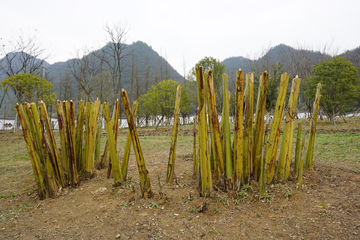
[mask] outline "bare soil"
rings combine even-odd
[[[251,182],[252,189],[244,190],[248,194],[246,199],[240,200],[235,191],[226,192],[213,190],[205,199],[199,196],[197,184],[192,175],[192,137],[191,126],[181,126],[179,136],[175,169],[177,177],[175,183],[167,184],[165,180],[171,129],[163,128],[156,130],[152,128],[139,128],[139,134],[150,176],[154,197],[150,199],[141,199],[137,167],[134,155],[130,156],[129,174],[132,178],[125,186],[113,187],[113,179],[106,179],[106,169],[99,170],[93,179],[81,182],[80,187],[74,189],[68,188],[62,189],[59,198],[39,200],[29,159],[21,132],[13,133],[9,131],[1,132],[0,139],[3,150],[0,150],[0,239],[222,239],[360,239],[360,185],[359,164],[349,167],[342,161],[329,163],[316,151],[314,170],[304,171],[303,189],[297,189],[295,176],[285,183],[278,182],[267,186],[271,200],[259,199],[257,182]],[[319,121],[317,134],[346,133],[359,133],[359,118],[335,129],[326,122]],[[120,130],[118,148],[123,148],[128,130]],[[159,194],[160,190],[158,176],[163,195]],[[287,200],[286,193],[291,193]]]

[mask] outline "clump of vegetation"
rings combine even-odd
[[[218,200],[217,201],[224,204],[224,206],[227,202],[228,196],[226,195],[222,196],[218,195]]]
[[[259,198],[264,202],[270,202],[271,200],[271,196],[266,194],[263,195]]]
[[[237,204],[240,202],[238,201],[245,202],[248,197],[248,193],[245,191],[240,191],[242,192],[237,192],[236,194],[237,198],[238,196],[239,198],[235,200],[236,205]]]
[[[285,199],[286,197],[287,201],[292,195],[291,190],[290,192],[289,188],[285,188],[283,191],[283,195]]]
[[[216,208],[215,206],[213,214],[220,213],[221,213],[221,212],[220,208]]]
[[[190,212],[195,213],[197,212],[196,208],[192,208],[191,207]]]
[[[150,205],[150,208],[155,209],[153,208],[158,208],[158,203],[154,202],[153,201]]]
[[[253,190],[253,189],[251,185],[243,185],[241,189],[245,191],[250,190],[254,191]]]

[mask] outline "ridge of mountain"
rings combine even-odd
[[[152,84],[156,81],[158,82],[167,78],[176,81],[183,83],[183,77],[161,56],[149,46],[145,43],[141,41],[137,41],[129,45],[126,45],[124,52],[128,56],[124,58],[122,76],[122,80],[124,85],[123,89],[129,90],[130,86],[132,69],[132,59],[131,54],[135,55],[134,56],[134,66],[136,65],[138,70],[138,74],[139,79],[145,79],[145,72],[146,58],[148,58],[149,70],[149,75],[150,83]],[[73,58],[63,62],[56,62],[48,67],[47,71],[52,78],[54,83],[56,84],[60,82],[60,76],[65,74],[67,70],[69,65],[71,65],[72,61],[81,61],[77,58]],[[99,53],[109,47],[108,44],[102,48],[91,52],[84,56],[83,57],[89,56],[91,54],[93,55]],[[162,73],[160,72],[162,69]]]
[[[286,60],[295,56],[306,56],[311,63],[309,63],[313,66],[321,62],[321,60],[331,56],[318,51],[314,51],[305,49],[296,49],[292,47],[288,46],[284,44],[280,44],[271,48],[264,54],[260,57],[254,60],[240,56],[231,57],[224,59],[221,63],[225,65],[229,73],[233,73],[240,68],[246,73],[254,70],[252,66],[259,66],[266,61],[273,62],[281,62],[285,69],[288,67],[285,63],[290,62]],[[360,68],[360,46],[354,49],[345,51],[345,52],[335,56],[346,56],[348,60],[352,62],[356,67]]]

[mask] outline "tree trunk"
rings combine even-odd
[[[330,117],[330,119],[331,125],[335,125],[335,113],[333,112]]]

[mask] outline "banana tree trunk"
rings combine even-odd
[[[112,164],[113,173],[114,181],[114,185],[117,186],[121,185],[124,181],[121,171],[120,166],[120,164],[118,160],[118,156],[116,150],[115,138],[114,136],[113,127],[111,123],[109,109],[108,103],[104,103],[102,106],[102,109],[105,122],[106,131],[108,146],[110,157]]]
[[[167,174],[167,182],[173,182],[174,178],[175,159],[176,155],[176,146],[178,129],[179,119],[180,106],[181,92],[181,87],[180,84],[177,88],[176,98],[175,103],[175,107],[173,125],[173,129],[171,141],[171,145],[170,149],[168,165]]]
[[[245,132],[244,139],[244,151],[243,155],[244,171],[244,179],[247,183],[250,179],[250,176],[253,171],[252,153],[253,149],[252,144],[253,146],[253,95],[254,73],[248,73],[246,76],[245,99],[245,124],[244,129],[245,127],[244,134]]]
[[[285,180],[289,176],[290,168],[291,155],[294,126],[294,121],[296,114],[296,109],[297,101],[299,90],[300,80],[299,78],[295,78],[292,83],[291,91],[289,99],[289,103],[286,112],[285,125],[283,133],[283,137],[278,166],[277,175],[277,180]]]
[[[268,88],[269,74],[265,72],[261,74],[260,79],[257,102],[255,119],[254,130],[254,138],[253,151],[254,173],[254,177],[255,181],[259,181],[260,169],[260,162],[262,154],[263,142],[264,122],[266,102],[267,92]]]
[[[286,93],[287,88],[289,79],[289,74],[281,74],[281,80],[276,103],[275,110],[272,123],[270,132],[269,141],[267,145],[266,156],[266,167],[267,183],[270,184],[274,178],[275,166],[281,129],[283,115],[285,103]]]
[[[146,167],[145,161],[142,150],[137,132],[136,127],[134,120],[134,118],[130,110],[130,106],[128,98],[126,91],[123,90],[121,93],[121,98],[123,103],[124,109],[127,119],[128,124],[131,134],[133,145],[138,166],[142,196],[146,198],[151,198],[153,195],[151,188],[150,182],[149,173]]]
[[[124,178],[125,182],[127,179],[128,163],[130,154],[131,146],[131,134],[130,129],[129,129],[126,142],[123,159],[122,164],[122,174]],[[136,118],[138,103],[137,101],[134,101],[133,106],[133,116],[135,120]]]
[[[243,181],[243,147],[244,149],[243,142],[243,97],[244,93],[243,84],[243,71],[237,71],[236,74],[236,91],[235,114],[235,122],[234,145],[234,167],[235,177],[234,182],[238,183]]]
[[[306,169],[308,169],[312,168],[313,164],[313,155],[315,140],[315,134],[316,130],[317,118],[320,100],[321,96],[320,91],[321,93],[322,84],[318,82],[316,95],[313,110],[313,114],[311,122],[310,131],[309,141],[308,145],[308,149],[306,159]]]

